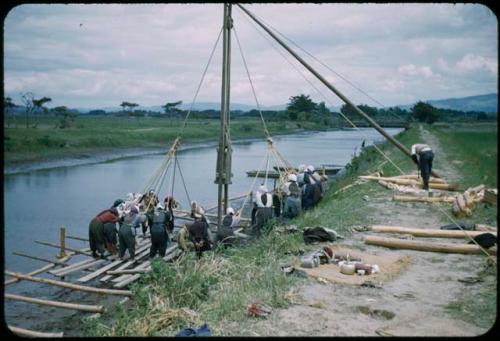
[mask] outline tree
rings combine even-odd
[[[34,110],[33,113],[36,114],[40,114],[44,113],[44,114],[48,113],[48,107],[47,109],[44,105],[49,102],[53,100],[52,99],[47,97],[44,97],[40,99],[33,99]],[[37,123],[38,122],[35,122],[34,127],[36,127]]]
[[[424,122],[430,124],[432,124],[437,121],[439,117],[439,113],[437,109],[431,105],[425,102],[419,101],[411,109],[411,117],[415,120],[420,122]]]
[[[172,126],[172,116],[175,114],[180,114],[181,112],[181,110],[177,108],[176,107],[183,103],[181,102],[183,101],[179,101],[175,102],[168,102],[164,105],[162,107],[164,110],[165,114],[169,115],[170,123]]]
[[[20,106],[16,104],[15,104],[10,97],[6,97],[5,99],[4,97],[4,114],[8,117],[10,113],[10,117],[11,119],[7,121],[7,127],[11,126],[10,125],[10,121],[13,121],[14,119],[14,114],[12,109],[13,109]]]
[[[325,102],[320,102],[317,107],[317,113],[319,117],[322,121],[324,125],[329,126],[331,126],[332,122],[332,114],[328,108],[326,107]]]
[[[21,94],[22,101],[24,104],[25,109],[26,127],[27,129],[29,126],[29,118],[32,114],[35,109],[34,103],[33,102],[34,98],[34,94],[31,92],[26,92],[28,93]]]
[[[302,95],[294,96],[290,97],[290,101],[287,105],[287,111],[291,120],[297,120],[301,112],[305,117],[309,116],[317,110],[317,104],[311,100],[309,95],[305,95],[301,94]]]
[[[52,111],[58,117],[60,117],[59,123],[55,126],[61,129],[69,128],[75,120],[76,114],[75,112],[71,111],[65,106],[59,106],[52,109]]]
[[[139,106],[139,104],[135,103],[127,102],[125,101],[120,104],[120,105],[123,109],[123,112],[130,112],[134,108]]]

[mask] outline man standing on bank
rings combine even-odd
[[[432,165],[434,154],[431,148],[426,144],[414,144],[411,148],[411,156],[414,161],[419,167],[423,181],[423,189],[429,191],[429,181],[430,175],[432,171]]]

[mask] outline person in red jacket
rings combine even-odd
[[[119,214],[116,208],[111,208],[103,211],[96,215],[91,221],[89,225],[89,242],[93,257],[96,258],[100,257],[105,258],[104,254],[105,252],[104,247],[105,243],[104,230],[104,224],[109,223],[115,223],[120,220]],[[98,257],[97,251],[99,253]]]

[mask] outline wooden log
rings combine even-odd
[[[451,230],[431,229],[414,228],[408,227],[394,226],[376,225],[372,225],[370,230],[374,232],[389,233],[393,233],[410,234],[416,237],[423,237],[446,238],[466,238],[470,237],[472,238],[485,232],[480,231]]]
[[[78,279],[77,280],[77,281],[82,283],[87,282],[97,277],[114,267],[126,261],[123,260],[117,260],[89,274]]]
[[[5,293],[4,296],[7,299],[42,305],[56,307],[65,309],[82,311],[86,312],[101,313],[105,311],[103,306],[80,304],[70,303],[48,300],[33,298],[12,294]]]
[[[174,212],[178,212],[183,213],[189,215],[190,215],[191,212],[190,211],[186,211],[177,209],[174,209]],[[211,218],[217,218],[217,215],[213,214],[205,213],[205,216]],[[240,218],[241,221],[249,221],[252,219],[246,218]]]
[[[51,264],[63,266],[64,267],[69,265],[64,262],[70,258],[69,256],[68,256],[63,259],[58,259],[60,260],[54,259],[47,259],[42,257],[29,255],[21,252],[18,252],[14,251],[13,254],[19,256],[44,262]]]
[[[361,176],[358,176],[358,178],[366,180],[375,180],[380,181],[380,180],[394,183],[399,185],[414,186],[421,188],[423,187],[423,182],[410,179],[397,179],[386,177]],[[446,190],[451,191],[455,191],[459,186],[455,184],[437,183],[433,183],[429,182],[429,188],[434,189]]]
[[[55,264],[49,264],[41,268],[35,270],[27,274],[27,275],[31,276],[35,276],[41,273],[45,272],[50,269],[56,266]],[[6,280],[4,283],[5,286],[8,285],[16,283],[22,280],[18,278],[11,278],[13,279]]]
[[[448,203],[452,203],[456,200],[455,199],[454,197],[429,197],[411,196],[395,195],[391,198],[395,201],[406,202],[423,202],[436,203],[443,202]]]
[[[64,271],[65,270],[69,270],[78,267],[82,265],[89,264],[95,261],[95,259],[91,258],[93,259],[86,259],[67,266],[67,267],[54,270],[48,272],[54,275],[59,276],[59,273]]]
[[[8,328],[14,333],[18,335],[23,337],[46,338],[54,338],[63,337],[64,333],[63,332],[55,333],[51,333],[34,331],[22,328],[16,327],[9,325],[8,324]]]
[[[452,210],[453,214],[457,217],[461,217],[463,214],[463,213],[460,209],[457,202],[456,197],[452,205]]]
[[[390,248],[403,249],[407,249],[430,252],[448,253],[471,254],[478,254],[483,253],[482,249],[478,246],[473,244],[433,243],[409,240],[404,240],[396,238],[388,238],[372,236],[368,236],[364,240],[365,244],[372,245],[382,246]],[[496,255],[496,250],[487,250],[485,251],[491,255]]]
[[[459,205],[459,209],[465,212],[465,211],[467,208],[463,194],[459,194],[456,196],[458,207]]]
[[[77,267],[71,268],[73,269],[68,269],[64,271],[58,273],[56,276],[63,277],[71,273],[72,273],[98,265],[104,262],[106,260],[101,260],[96,260],[87,264],[83,264]]]
[[[475,224],[475,229],[478,231],[490,231],[495,232],[497,231],[497,227],[489,225],[483,224]]]
[[[108,289],[103,289],[85,286],[54,280],[36,277],[31,276],[9,271],[5,271],[6,274],[12,276],[22,279],[35,282],[43,283],[80,291],[102,294],[119,295],[130,296],[133,294],[129,291]]]
[[[82,241],[89,242],[89,240],[85,238],[74,236],[67,235],[66,238],[71,239],[78,240]]]
[[[498,199],[497,198],[497,190],[487,189],[484,190],[484,195],[482,201],[486,202],[492,205],[497,206]]]
[[[73,252],[79,254],[85,255],[91,257],[92,257],[91,253],[84,251],[79,250],[66,247],[65,249]],[[34,242],[36,243],[60,249],[60,245],[55,244],[47,242],[34,240],[36,241]]]
[[[421,179],[421,177],[416,174],[408,174],[406,175],[401,175],[393,176],[392,178],[408,179],[417,180]],[[429,179],[429,183],[439,183],[443,184],[447,183],[446,180],[442,179],[443,178],[438,178],[431,176]]]
[[[479,185],[475,187],[472,187],[466,190],[472,195],[475,195],[479,193],[481,191],[485,189],[485,185],[483,184]]]

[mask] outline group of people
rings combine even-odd
[[[307,166],[301,163],[296,174],[294,173],[288,174],[286,183],[271,194],[265,185],[261,185],[255,194],[254,201],[251,217],[252,233],[256,236],[260,236],[262,228],[267,221],[274,217],[281,217],[291,219],[299,215],[302,210],[307,210],[313,208],[321,199],[323,195],[323,188],[322,181],[326,180],[316,171],[312,165]]]
[[[89,225],[89,241],[93,258],[105,258],[106,249],[110,254],[119,256],[122,260],[127,250],[131,260],[135,260],[135,252],[137,229],[141,228],[144,237],[149,227],[151,238],[150,258],[154,258],[158,254],[163,257],[165,255],[169,239],[169,235],[173,230],[174,224],[173,205],[174,201],[172,197],[167,196],[162,205],[153,190],[151,190],[143,195],[131,193],[127,195],[126,201],[118,198],[109,209],[104,210],[95,216],[91,221]]]

